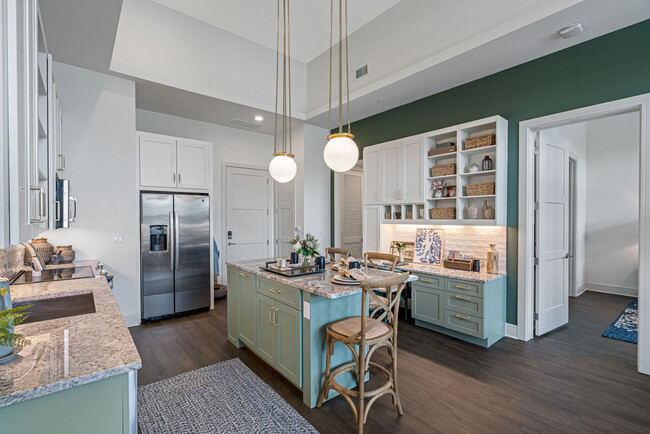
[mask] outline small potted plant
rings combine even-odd
[[[303,255],[303,264],[304,266],[308,265],[309,258],[314,258],[319,255],[318,249],[319,245],[318,240],[310,233],[306,234],[304,239],[301,240],[299,236],[296,236],[291,242],[294,250],[298,253]]]
[[[9,285],[7,279],[0,279],[0,361],[5,357],[10,356],[13,352],[15,347],[21,347],[29,344],[29,341],[19,334],[14,333],[14,326],[26,321],[27,315],[26,310],[32,306],[12,307]]]
[[[397,261],[401,263],[403,259],[402,256],[402,252],[407,248],[408,244],[407,242],[400,242],[396,241],[392,243],[396,251],[397,249],[399,259]]]

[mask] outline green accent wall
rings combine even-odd
[[[650,19],[640,23],[486,77],[355,122],[351,129],[360,148],[498,114],[509,121],[508,140],[507,285],[507,322],[517,324],[517,292],[518,144],[519,122],[526,120],[650,92]],[[557,45],[564,44],[559,39]]]

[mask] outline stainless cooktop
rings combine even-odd
[[[21,271],[12,278],[10,284],[14,285],[49,281],[85,278],[94,277],[92,267],[88,266],[83,266],[81,267],[75,267],[51,269],[42,270],[40,276],[34,276],[33,271],[29,270]]]

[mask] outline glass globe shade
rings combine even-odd
[[[324,160],[329,168],[337,172],[346,172],[353,168],[357,162],[359,157],[359,153],[357,145],[353,140],[354,135],[348,134],[335,134],[330,136],[330,139],[324,149]]]
[[[297,166],[293,158],[286,154],[281,154],[275,156],[271,161],[269,165],[269,172],[274,180],[280,183],[285,183],[291,181],[295,177],[297,170]]]

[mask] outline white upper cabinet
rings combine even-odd
[[[380,234],[381,212],[381,206],[377,205],[373,206],[363,206],[363,252],[380,252]]]
[[[159,136],[139,135],[140,185],[146,187],[163,187],[175,188],[177,185],[176,168],[176,140],[171,138],[166,138]]]
[[[209,171],[211,163],[210,152],[210,144],[202,142],[183,140],[177,141],[177,173],[178,187],[182,188],[197,189],[210,189],[210,180]]]
[[[380,189],[380,153],[378,147],[370,147],[364,149],[363,156],[363,204],[381,204]]]
[[[424,191],[424,177],[423,172],[424,168],[423,157],[423,147],[421,138],[420,137],[404,141],[401,146],[402,154],[402,171],[400,195],[401,202],[409,203],[422,202],[424,198],[423,189]]]
[[[140,186],[146,188],[161,188],[165,189],[174,188],[186,190],[209,190],[212,182],[211,171],[212,160],[211,143],[148,133],[139,133],[139,152]]]
[[[380,174],[381,196],[381,203],[398,203],[402,198],[402,189],[401,185],[402,171],[402,155],[400,141],[386,143],[380,147]]]

